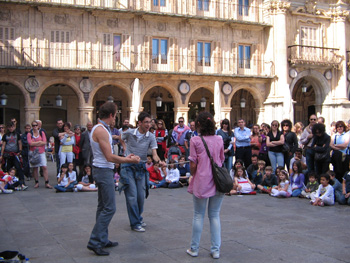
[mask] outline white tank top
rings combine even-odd
[[[99,143],[95,142],[93,139],[93,134],[96,128],[100,126],[104,128],[108,134],[109,136],[109,141],[111,148],[111,152],[112,150],[112,137],[108,130],[102,124],[98,124],[94,126],[90,134],[90,142],[93,155],[94,158],[93,159],[92,165],[96,167],[103,168],[108,168],[113,169],[114,167],[114,163],[110,162],[107,161],[102,151],[101,150]]]

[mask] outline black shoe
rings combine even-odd
[[[109,248],[118,246],[118,242],[114,242],[110,241],[105,245],[105,248]]]
[[[101,248],[96,248],[88,246],[87,247],[88,249],[92,251],[98,256],[108,256],[109,254],[110,253],[106,251]]]

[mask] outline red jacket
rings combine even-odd
[[[159,171],[155,171],[154,166],[151,167],[147,169],[149,173],[149,180],[153,182],[158,181],[164,180],[163,179],[162,175],[161,177],[160,169],[157,170]]]

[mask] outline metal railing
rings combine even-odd
[[[288,47],[288,60],[291,64],[296,65],[300,65],[304,64],[318,66],[325,66],[338,67],[344,58],[339,54],[339,49],[334,48],[318,47],[314,46],[298,45],[292,45]]]
[[[67,48],[49,48],[17,47],[9,45],[7,46],[0,46],[0,68],[28,68],[80,70],[113,71],[133,72],[137,71],[142,72],[157,72],[201,74],[214,74],[271,77],[271,65],[254,56],[251,59],[243,61],[233,57],[232,54],[228,58],[212,55],[208,63],[200,64],[197,56],[177,56],[168,54],[156,63],[151,54],[147,53],[122,52],[117,54],[111,49],[107,50],[77,49]]]
[[[263,7],[254,1],[249,6],[241,5],[239,4],[239,0],[210,0],[209,7],[205,5],[203,0],[201,5],[199,0],[167,0],[165,6],[154,6],[154,0],[8,0],[5,2],[24,3],[49,4],[61,6],[72,6],[90,8],[98,8],[115,10],[130,11],[146,13],[150,13],[199,17],[216,19],[233,20],[249,22],[263,23]]]

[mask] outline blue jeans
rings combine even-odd
[[[120,179],[120,183],[122,183],[126,201],[127,210],[131,228],[140,227],[143,220],[142,216],[144,204],[145,196],[146,185],[148,185],[148,174],[144,162],[139,164],[122,164],[121,169]]]
[[[149,185],[154,185],[158,188],[162,187],[163,186],[166,184],[166,180],[164,178],[163,180],[158,183],[158,184],[152,181],[149,181]]]
[[[308,172],[309,174],[311,171],[315,171],[314,153],[314,150],[310,148],[305,149],[306,161]]]
[[[224,166],[226,167],[228,171],[231,171],[233,163],[233,156],[228,156],[226,161],[224,162]]]
[[[61,192],[65,192],[69,189],[73,189],[75,184],[77,183],[76,181],[71,183],[67,186],[67,187],[59,185],[54,186],[55,189]]]
[[[293,197],[297,197],[301,194],[302,190],[303,189],[298,188],[298,189],[293,190],[291,196]]]
[[[192,229],[192,233],[191,250],[194,251],[198,251],[199,249],[200,240],[202,231],[205,212],[208,200],[209,200],[208,209],[208,215],[210,223],[211,241],[211,252],[220,251],[221,241],[221,236],[220,213],[221,207],[224,195],[218,192],[217,191],[215,196],[208,198],[198,198],[193,194],[194,212]]]
[[[96,214],[96,222],[91,234],[88,246],[95,248],[102,248],[109,242],[108,235],[108,227],[111,221],[116,210],[115,193],[115,185],[113,180],[114,174],[113,169],[93,167],[92,174],[98,188],[98,202]]]
[[[271,163],[271,165],[273,169],[273,174],[275,174],[275,172],[277,165],[280,166],[284,167],[284,154],[281,152],[276,152],[268,151],[268,155]]]

